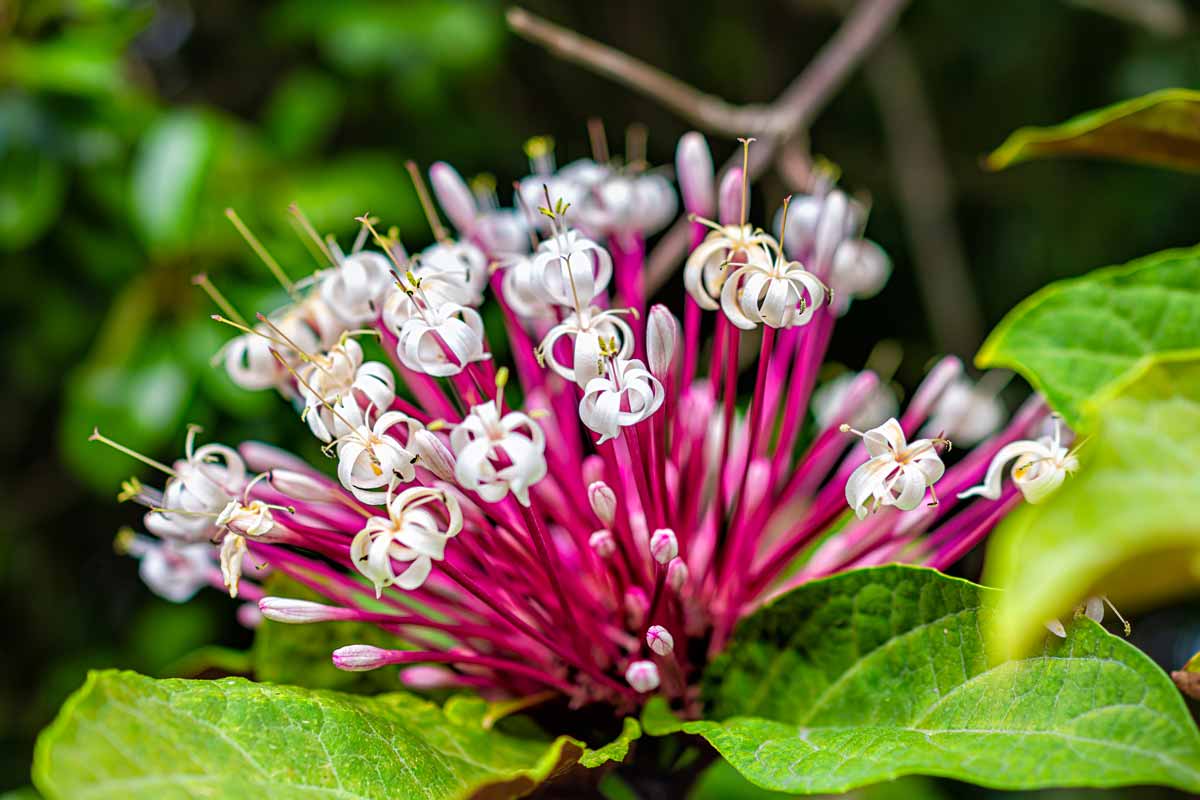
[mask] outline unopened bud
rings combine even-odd
[[[357,644],[344,646],[334,651],[332,655],[332,661],[335,667],[347,671],[367,671],[382,667],[395,662],[394,651],[368,645]]]
[[[844,241],[835,253],[832,273],[829,282],[836,295],[845,299],[853,298],[860,299],[868,298],[878,293],[886,283],[892,271],[891,261],[886,252],[877,244],[865,239]]]
[[[650,309],[647,321],[646,348],[648,365],[652,374],[662,380],[670,371],[677,349],[680,325],[674,315],[664,305],[656,304]]]
[[[711,218],[715,213],[714,168],[710,150],[703,135],[694,131],[686,134],[679,139],[676,155],[676,176],[686,210],[690,213],[703,217]]]
[[[290,498],[298,500],[314,502],[329,501],[332,496],[330,485],[312,476],[303,473],[285,469],[274,469],[269,472],[269,484],[276,490]]]
[[[410,445],[413,451],[419,458],[418,464],[431,472],[443,481],[450,481],[454,479],[455,462],[453,455],[437,435],[425,429],[421,429],[414,432],[410,440]]]
[[[589,484],[602,481],[605,473],[605,466],[602,457],[596,454],[590,454],[583,459],[582,468],[582,473],[585,483]]]
[[[654,653],[660,656],[666,656],[672,653],[674,648],[674,640],[672,635],[665,627],[658,625],[654,625],[649,627],[646,633],[646,640],[649,647]]]
[[[461,232],[470,231],[474,224],[477,210],[474,195],[460,175],[452,166],[444,162],[437,162],[430,167],[429,176],[433,191],[441,208],[457,230]]]
[[[458,675],[447,668],[428,665],[419,665],[403,669],[399,675],[400,682],[407,688],[419,690],[434,690],[461,686],[461,681]]]
[[[645,593],[642,589],[635,587],[626,591],[623,599],[629,627],[638,628],[643,625],[649,608],[649,602]]]
[[[657,563],[665,565],[677,556],[679,551],[677,539],[674,532],[670,529],[663,528],[655,531],[650,538],[650,551],[652,556]]]
[[[595,481],[588,486],[588,497],[592,510],[600,521],[607,526],[612,524],[615,517],[617,502],[615,492],[603,481]]]
[[[258,607],[264,617],[273,621],[291,624],[299,624],[350,619],[356,615],[352,609],[309,601],[289,598],[267,596],[258,600]]]
[[[720,183],[718,195],[718,205],[719,221],[723,224],[738,224],[741,220],[742,210],[741,206],[743,193],[742,178],[742,171],[740,167],[730,169],[726,172]],[[749,214],[749,201],[747,193],[747,207],[744,213]]]
[[[609,558],[615,552],[616,544],[611,532],[607,530],[597,530],[590,535],[589,542],[589,546],[602,558]]]
[[[658,688],[660,684],[660,678],[657,666],[651,661],[642,660],[631,662],[626,670],[625,677],[630,686],[639,693],[648,693]]]
[[[238,607],[236,614],[236,618],[239,624],[248,629],[253,630],[257,629],[262,622],[263,616],[257,606],[253,603],[244,603]]]
[[[1056,619],[1051,619],[1044,622],[1044,627],[1059,638],[1066,638],[1066,630],[1062,622]]]
[[[677,593],[682,591],[688,580],[689,576],[689,570],[686,563],[681,559],[677,557],[668,564],[667,581],[668,585]]]

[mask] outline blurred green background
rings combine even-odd
[[[222,216],[233,205],[297,278],[316,266],[287,223],[286,205],[298,200],[320,229],[350,236],[356,215],[369,209],[419,247],[429,238],[402,164],[448,159],[466,175],[492,172],[502,188],[527,171],[520,144],[533,133],[553,134],[561,162],[588,154],[585,120],[599,115],[614,138],[633,121],[649,125],[651,162],[669,163],[684,123],[652,103],[507,34],[500,2],[356,0],[0,0],[0,228],[4,473],[0,486],[0,593],[8,652],[0,667],[0,789],[26,784],[33,738],[90,667],[116,666],[165,675],[181,657],[208,643],[245,646],[250,636],[233,621],[234,603],[210,591],[182,607],[155,598],[139,582],[134,561],[113,554],[113,533],[138,515],[113,497],[131,462],[85,441],[93,426],[160,459],[174,458],[189,420],[223,442],[252,437],[283,444],[309,441],[302,424],[271,395],[240,392],[208,362],[227,334],[208,319],[209,302],[189,281],[207,271],[242,310],[272,308],[282,297]],[[899,378],[910,385],[930,355],[948,350],[969,356],[982,333],[1016,302],[1048,281],[1197,239],[1200,179],[1154,169],[1085,162],[1041,162],[996,175],[981,171],[978,158],[1021,124],[1055,122],[1077,112],[1167,86],[1200,86],[1200,5],[1169,0],[1007,0],[993,3],[923,0],[907,11],[888,52],[913,74],[881,61],[856,74],[811,130],[812,148],[840,165],[849,188],[869,191],[875,204],[869,233],[893,254],[897,271],[883,296],[858,305],[835,337],[832,358],[858,366],[881,337],[897,338],[908,353]],[[838,25],[840,3],[815,0],[722,3],[709,0],[545,2],[527,8],[618,47],[733,102],[769,101],[797,74]],[[897,178],[927,151],[944,161],[952,183],[952,231],[961,242],[972,291],[954,300],[977,332],[944,342],[935,309],[923,309],[904,215],[924,196],[921,170],[905,194]],[[1135,642],[1171,666],[1200,648],[1195,606],[1165,609],[1135,622]],[[1131,21],[1126,12],[1153,7],[1159,15]],[[762,191],[777,199],[783,186],[768,176]],[[936,136],[922,134],[923,105]],[[719,159],[731,143],[713,142]]]

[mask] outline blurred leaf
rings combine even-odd
[[[10,38],[0,53],[0,78],[29,89],[85,95],[110,95],[131,89],[126,82],[120,43],[103,32],[73,32],[50,41],[34,43]]]
[[[998,170],[1029,159],[1059,156],[1089,156],[1110,158],[1189,171],[1200,171],[1200,92],[1186,89],[1166,89],[1081,115],[1057,126],[1020,128],[986,159],[985,164],[989,169]]]
[[[284,156],[310,155],[326,142],[336,127],[345,104],[341,88],[333,78],[316,71],[301,71],[290,76],[277,88],[268,105],[262,122],[265,132]]]
[[[1073,427],[1079,429],[1082,405],[1090,398],[1155,355],[1200,347],[1200,247],[1160,252],[1120,266],[1098,270],[1079,278],[1056,282],[1029,297],[1009,313],[989,336],[975,359],[980,368],[1008,367],[1023,375]]]
[[[0,250],[16,251],[26,247],[39,238],[52,225],[61,213],[66,191],[67,170],[52,149],[47,120],[33,105],[14,97],[0,97]]]
[[[41,795],[31,786],[27,786],[7,791],[0,795],[0,800],[41,800]]]
[[[64,706],[55,722],[39,737],[33,766],[34,784],[51,800],[87,796],[99,800],[201,795],[226,798],[394,797],[453,798],[487,787],[490,798],[522,797],[564,764],[574,763],[584,749],[566,736],[553,741],[520,738],[452,720],[438,706],[404,692],[370,697],[253,683],[239,678],[205,681],[171,679],[157,681],[128,672],[91,672],[86,683]]]
[[[400,159],[386,154],[360,151],[322,164],[294,169],[283,175],[269,206],[283,209],[291,202],[297,202],[309,216],[319,230],[344,234],[359,229],[355,217],[367,212],[380,217],[384,226],[397,225],[404,232],[422,231],[423,219],[412,185]]]
[[[1118,604],[1136,608],[1200,585],[1200,392],[1200,350],[1187,357],[1180,355],[1154,362],[1089,406],[1088,428],[1095,433],[1081,451],[1081,471],[1049,499],[1037,506],[1026,506],[1009,516],[989,540],[986,581],[1006,590],[1000,597],[992,631],[1003,653],[1021,653],[1045,634],[1040,622],[1063,614],[1089,594],[1110,594]]]
[[[727,649],[707,668],[703,680],[708,712],[724,721],[668,722],[661,698],[651,702],[642,723],[652,736],[678,730],[703,736],[752,783],[766,789],[795,792],[838,792],[911,773],[949,777],[997,788],[1166,784],[1193,791],[1200,789],[1200,734],[1167,676],[1140,651],[1085,618],[1073,625],[1065,641],[1049,635],[1038,657],[998,663],[980,631],[986,620],[985,599],[996,592],[927,569],[892,566],[857,570],[804,585],[741,621]]]
[[[688,800],[727,800],[732,797],[741,800],[778,800],[796,795],[759,788],[752,784],[725,760],[718,759],[704,772],[688,795]],[[908,777],[869,786],[854,791],[851,796],[856,800],[944,800],[945,796],[934,780],[917,777]]]
[[[157,598],[141,609],[131,623],[126,651],[130,660],[125,663],[137,663],[140,669],[152,674],[161,674],[174,662],[212,641],[217,634],[217,621],[202,604],[172,603]]]
[[[194,230],[197,204],[209,164],[214,155],[217,134],[214,122],[200,111],[171,111],[147,131],[140,144],[132,170],[131,200],[133,219],[146,242],[152,249],[169,250],[181,248],[188,243]]]

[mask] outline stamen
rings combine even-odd
[[[525,153],[529,159],[532,173],[536,175],[548,175],[554,172],[554,139],[549,136],[536,136],[527,140],[524,146]]]
[[[178,477],[176,471],[162,463],[118,443],[101,434],[97,427],[89,437],[89,441],[97,441],[107,445],[172,477]]]
[[[278,352],[272,349],[271,353],[279,362],[297,381],[311,392],[336,417],[353,433],[358,428],[347,419],[303,378],[288,364]],[[366,448],[370,453],[370,447]]]
[[[374,228],[374,223],[376,219],[366,213],[355,218],[368,230],[378,246],[382,249],[394,265],[393,276],[398,285],[402,285],[401,274],[408,270],[408,266],[402,263],[396,256],[391,247],[393,240],[390,236],[386,238],[382,237]]]
[[[324,241],[314,227],[309,219],[296,202],[291,202],[288,207],[289,213],[293,215],[300,225],[302,229],[314,243],[322,254],[329,260],[330,264],[336,268],[338,264]]]
[[[205,273],[200,273],[192,277],[193,285],[199,286],[210,298],[219,309],[225,313],[228,317],[245,325],[245,320],[219,290]]]
[[[210,315],[210,319],[235,328],[247,334],[258,336],[282,347],[292,349],[292,345],[284,341],[275,338],[259,330],[248,327],[247,325],[235,322],[220,315]]]
[[[779,258],[783,258],[784,249],[790,203],[793,195],[789,194],[783,199],[782,218],[782,222],[780,231],[779,246]]]
[[[360,252],[365,245],[370,232],[367,224],[360,224],[360,228],[354,242],[351,253],[353,254]],[[370,218],[373,223],[378,223],[378,218]]]
[[[273,331],[293,350],[307,363],[311,363],[323,372],[332,376],[328,369],[320,363],[323,359],[308,352],[301,347],[280,328],[265,315],[260,312],[256,314],[256,319]]]
[[[536,231],[536,218],[526,202],[520,191],[521,187],[519,182],[515,181],[512,183],[514,192],[513,196],[516,204],[526,218],[527,230],[532,250],[536,253],[538,246],[538,241]]]
[[[589,140],[592,150],[593,160],[598,164],[607,164],[610,159],[605,129],[601,118],[593,117],[588,119],[587,124]]]
[[[1125,637],[1129,637],[1131,634],[1131,625],[1120,613],[1113,603],[1109,599],[1106,595],[1101,597],[1103,601],[1113,612],[1122,623]]]
[[[635,122],[626,127],[626,140],[625,153],[627,167],[632,171],[640,171],[646,168],[647,164],[646,156],[647,152],[648,130],[644,124]]]
[[[225,213],[227,217],[256,254],[293,300],[299,300],[294,284],[287,276],[280,265],[271,255],[243,222],[235,211],[231,208],[226,208]]]
[[[139,479],[135,475],[127,480],[121,483],[121,490],[117,496],[118,502],[126,502],[137,497],[142,494],[144,488]]]
[[[445,242],[448,238],[446,230],[440,220],[431,200],[426,184],[415,161],[409,160],[405,165],[416,190],[419,200],[435,239],[440,243]]]
[[[748,190],[749,180],[748,163],[750,144],[757,140],[753,138],[740,138],[737,140],[743,144],[742,185],[741,198],[740,221],[741,226],[745,226],[747,221],[748,203]]]

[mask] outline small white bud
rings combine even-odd
[[[283,623],[297,624],[350,619],[356,614],[350,609],[297,599],[267,596],[259,600],[258,607],[264,617],[270,620]]]
[[[742,171],[739,166],[728,170],[720,181],[718,193],[718,213],[722,224],[738,224],[742,211],[741,207],[742,189]],[[749,201],[747,198],[747,207],[744,212],[749,215]]]
[[[715,212],[714,183],[714,170],[711,152],[703,135],[694,131],[686,134],[679,139],[676,155],[676,167],[677,179],[685,207],[688,212],[704,217],[712,217]]]
[[[677,350],[680,326],[678,321],[664,305],[656,304],[648,312],[646,342],[647,360],[651,373],[662,381],[669,372]]]
[[[425,429],[415,431],[409,443],[410,448],[419,458],[418,464],[431,472],[443,481],[452,481],[454,477],[455,463],[454,456],[437,435]]]
[[[668,566],[667,579],[668,585],[677,593],[681,591],[688,581],[689,575],[689,570],[686,563],[682,559],[675,557]]]
[[[418,690],[432,690],[450,688],[461,686],[460,678],[454,672],[446,668],[429,665],[419,665],[403,669],[399,675],[400,682],[407,688]]]
[[[589,542],[590,547],[602,558],[609,558],[615,552],[616,544],[611,532],[607,530],[597,530],[590,535]]]
[[[455,168],[444,162],[437,162],[429,168],[430,183],[440,206],[455,228],[461,232],[469,232],[474,224],[477,212],[476,200],[469,188]]]
[[[635,587],[626,591],[623,599],[629,627],[636,628],[643,626],[649,607],[649,602],[645,593],[642,589]]]
[[[653,652],[660,656],[666,656],[672,653],[674,648],[674,640],[672,635],[665,627],[658,625],[653,625],[646,631],[646,640],[649,647]]]
[[[1048,630],[1056,636],[1060,638],[1066,638],[1066,631],[1062,622],[1056,619],[1046,620],[1044,624],[1047,630]]]
[[[601,456],[594,454],[586,456],[583,460],[582,469],[582,473],[585,483],[590,484],[597,482],[602,482],[605,472],[605,465]]]
[[[639,693],[645,693],[653,691],[660,686],[660,678],[657,666],[651,661],[642,660],[631,662],[626,670],[625,677],[630,686]]]
[[[330,486],[318,479],[300,472],[284,469],[272,469],[269,474],[269,482],[274,489],[291,498],[298,500],[314,502],[329,501],[332,497],[332,492]]]
[[[600,521],[607,526],[612,524],[615,517],[617,502],[614,491],[603,481],[596,481],[588,486],[588,497],[592,510]]]
[[[652,556],[657,563],[665,565],[677,556],[679,551],[677,539],[674,532],[670,529],[657,529],[650,538],[650,551]]]
[[[347,671],[369,671],[395,662],[393,658],[394,651],[367,645],[356,644],[344,646],[334,651],[332,655],[333,664],[339,669]]]

